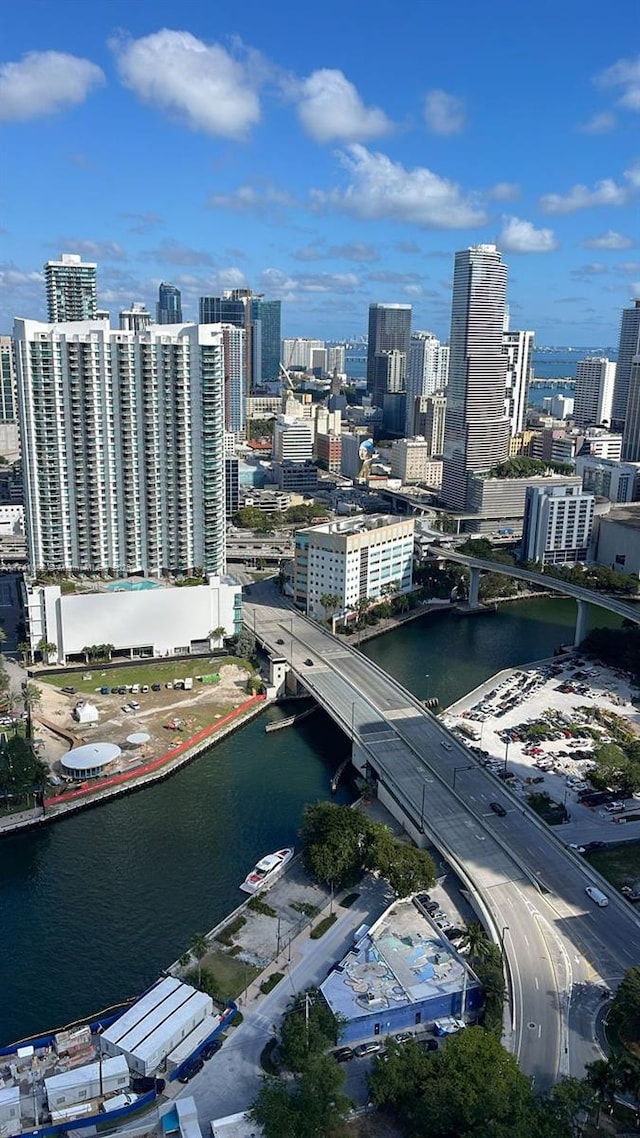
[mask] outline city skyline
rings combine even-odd
[[[568,0],[560,13],[547,2],[514,16],[503,0],[484,13],[467,0],[454,12],[425,7],[402,15],[385,0],[367,15],[367,53],[354,51],[363,34],[356,14],[330,0],[323,26],[310,37],[303,21],[276,19],[253,0],[238,15],[212,17],[198,4],[186,3],[178,19],[167,2],[99,5],[81,23],[70,6],[55,10],[29,0],[7,13],[0,71],[0,118],[5,158],[0,240],[0,331],[9,332],[14,315],[43,320],[42,265],[63,250],[98,263],[98,302],[113,313],[140,300],[153,312],[160,281],[181,289],[185,319],[196,319],[198,297],[246,287],[283,303],[283,334],[342,339],[364,333],[369,303],[412,303],[415,327],[431,329],[442,341],[448,336],[454,252],[468,245],[497,242],[511,268],[510,303],[513,327],[535,328],[538,344],[617,344],[620,313],[640,291],[640,234],[635,210],[640,192],[640,148],[636,142],[640,93],[640,64],[626,30],[633,25],[633,0],[619,0],[615,22]],[[488,78],[486,58],[500,44],[499,63]],[[426,43],[432,47],[428,79],[421,64]]]

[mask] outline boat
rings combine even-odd
[[[255,894],[270,888],[293,857],[294,849],[291,847],[282,849],[267,855],[259,860],[240,886],[241,891],[251,894]]]

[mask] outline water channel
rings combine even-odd
[[[211,928],[243,899],[237,886],[258,856],[294,841],[305,802],[329,797],[329,779],[348,752],[348,741],[321,711],[294,729],[264,734],[265,718],[283,715],[274,707],[163,783],[36,831],[0,842],[0,1045],[71,1021],[136,993],[183,951],[192,934]],[[419,696],[437,696],[444,707],[499,669],[550,655],[557,643],[572,641],[575,607],[572,601],[539,599],[507,604],[496,615],[466,619],[447,614],[424,617],[363,646],[364,651]],[[616,618],[596,609],[598,625],[617,623]],[[336,800],[349,801],[351,789],[342,785]]]

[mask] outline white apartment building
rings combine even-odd
[[[393,592],[409,592],[412,586],[414,518],[402,519],[386,515],[363,515],[300,530],[295,534],[294,585],[294,601],[315,619],[326,616],[322,598],[327,596],[338,597],[336,612],[344,613],[361,600],[381,598],[393,585]]]
[[[582,479],[583,489],[599,497],[607,498],[616,505],[640,500],[640,463],[626,463],[596,456],[580,454],[575,460],[576,472]]]
[[[49,322],[54,323],[95,319],[97,315],[97,263],[83,262],[79,255],[63,253],[58,261],[49,261],[45,263],[44,270]]]
[[[619,434],[613,434],[609,432],[592,429],[586,432],[580,450],[581,455],[587,454],[616,461],[621,460],[622,454],[623,436]]]
[[[48,662],[63,664],[72,659],[83,659],[86,645],[112,644],[114,657],[148,658],[208,652],[221,638],[208,635],[218,628],[225,628],[225,636],[232,637],[240,632],[242,621],[242,589],[231,577],[210,576],[207,584],[185,588],[158,585],[154,588],[134,589],[131,582],[114,581],[105,591],[68,595],[62,595],[60,586],[42,586],[23,582],[22,595],[28,639],[32,653],[37,652],[41,639],[56,646],[48,657]]]
[[[429,395],[442,387],[439,365],[442,347],[438,338],[429,331],[416,331],[411,334],[409,353],[406,369],[406,416],[405,433],[409,438],[414,432],[413,420],[416,400],[420,397]]]
[[[141,332],[147,329],[151,324],[152,318],[144,303],[133,303],[130,309],[120,311],[119,316],[119,326],[120,330],[134,332]]]
[[[345,374],[346,370],[346,349],[344,345],[331,345],[327,347],[327,372],[332,375],[335,370],[340,375]]]
[[[505,330],[503,334],[503,351],[507,358],[505,412],[510,422],[511,437],[524,431],[529,385],[533,374],[532,365],[532,354],[535,332],[528,330]]]
[[[410,439],[405,438],[392,441],[391,449],[391,473],[394,478],[399,478],[403,485],[426,483],[431,456],[428,442],[423,438],[418,436]]]
[[[223,339],[224,369],[224,420],[225,430],[237,435],[245,429],[246,353],[246,334],[244,329],[230,324],[225,323],[220,325]]]
[[[273,457],[276,462],[303,462],[310,461],[313,456],[313,443],[314,435],[312,422],[305,418],[280,414],[276,420],[273,445]]]
[[[104,321],[82,321],[54,325],[19,319],[15,323],[16,362],[28,548],[31,569],[99,571],[112,569],[119,574],[157,575],[202,568],[206,574],[224,570],[225,550],[223,340],[220,325],[153,325],[141,334],[114,330]]]
[[[443,452],[446,410],[446,394],[436,392],[432,395],[419,397],[415,402],[412,436],[422,436],[427,442],[430,454],[434,456],[441,456]]]
[[[595,506],[595,494],[584,492],[581,487],[565,486],[551,487],[528,487],[526,493],[522,541],[521,547],[523,560],[553,565],[586,561],[592,532]]]
[[[610,422],[611,418],[616,371],[616,364],[605,357],[588,357],[578,362],[576,372],[574,412],[573,417],[577,426],[586,427]]]
[[[281,358],[286,368],[299,368],[307,370],[312,368],[313,351],[324,352],[326,343],[322,340],[305,338],[282,339],[282,347]]]
[[[245,400],[245,408],[247,420],[263,420],[276,418],[281,411],[282,401],[280,396],[254,396],[247,396]]]

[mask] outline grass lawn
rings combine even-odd
[[[193,692],[202,690],[204,686],[195,680],[196,675],[217,673],[224,665],[235,664],[250,673],[254,670],[248,660],[230,656],[192,659],[184,656],[167,662],[132,662],[116,668],[106,668],[98,663],[55,674],[40,671],[32,678],[38,683],[48,683],[57,687],[74,686],[79,693],[92,694],[102,686],[122,686],[130,684],[163,684],[190,676],[194,678]],[[208,685],[213,691],[216,685]]]
[[[214,952],[207,954],[202,963],[214,973],[219,984],[220,989],[233,999],[239,996],[261,972],[258,968],[223,952]]]
[[[630,881],[640,880],[640,842],[625,842],[619,846],[605,850],[599,850],[591,852],[585,855],[586,859],[608,880],[618,888]]]

